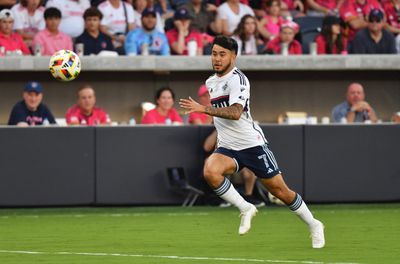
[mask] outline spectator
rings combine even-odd
[[[188,42],[194,40],[197,44],[197,50],[196,55],[203,55],[203,44],[202,35],[198,31],[191,29],[191,20],[192,18],[189,13],[187,9],[183,8],[179,8],[175,13],[174,18],[174,28],[169,30],[166,34],[168,39],[169,44],[172,52],[172,54],[181,55],[188,55]]]
[[[340,18],[333,16],[326,16],[323,21],[322,32],[318,35],[316,39],[317,47],[317,54],[347,54],[347,41],[343,36],[341,32],[340,22]]]
[[[369,15],[368,22],[368,27],[357,32],[352,44],[352,53],[357,54],[390,54],[397,53],[396,49],[395,40],[394,36],[391,33],[384,29],[385,25],[383,12],[379,9],[372,9]]]
[[[265,9],[266,9],[266,15],[261,18],[260,23],[260,27],[264,29],[264,31],[260,31],[260,32],[264,39],[271,39],[271,40],[279,35],[281,25],[283,24],[284,20],[284,19],[281,15],[281,1],[279,0],[267,0]]]
[[[156,108],[147,112],[142,119],[142,124],[164,124],[168,125],[173,124],[183,124],[183,121],[178,112],[173,106],[174,106],[175,95],[172,89],[168,87],[163,87],[156,92]]]
[[[100,22],[103,15],[96,7],[92,7],[87,9],[84,13],[83,17],[85,22],[85,31],[76,39],[75,43],[82,43],[84,46],[84,55],[97,54],[103,50],[115,51],[113,46],[111,37],[101,32],[100,31]]]
[[[130,32],[128,34],[125,41],[125,53],[128,55],[170,55],[170,49],[168,43],[167,37],[164,33],[160,32],[156,29],[156,13],[154,9],[147,8],[143,12],[141,16],[142,23],[142,28],[137,28]]]
[[[84,30],[84,24],[83,15],[85,10],[90,7],[90,0],[48,0],[46,4],[46,8],[53,7],[58,9],[62,12],[62,16],[61,23],[59,29],[62,32],[68,35],[72,38],[76,38],[82,34]]]
[[[132,5],[121,0],[107,0],[100,4],[98,8],[102,12],[103,16],[101,23],[101,31],[108,35],[112,38],[114,47],[116,48],[119,54],[124,54],[124,47],[125,37],[128,32],[134,29],[135,26],[134,21],[134,11]]]
[[[294,16],[295,18],[305,16],[304,11],[304,5],[302,0],[282,0],[281,3],[280,8],[281,12],[280,14],[288,20],[291,20]]]
[[[253,16],[255,15],[252,9],[248,6],[243,4],[238,0],[228,0],[218,7],[218,13],[217,22],[219,26],[220,31],[216,33],[221,33],[224,35],[230,36],[236,28],[239,23],[241,19],[244,15],[249,14]]]
[[[17,0],[0,0],[0,11],[4,9],[8,9],[12,8],[13,5],[17,4]]]
[[[400,112],[395,112],[397,113],[394,113],[391,120],[392,122],[400,124]]]
[[[103,124],[110,124],[111,122],[109,115],[101,108],[96,106],[96,99],[95,92],[92,86],[88,85],[84,85],[79,88],[77,95],[77,104],[71,107],[67,111],[66,116],[66,120],[67,124],[72,125],[87,125],[91,126]]]
[[[232,38],[236,40],[238,44],[238,55],[258,55],[258,46],[263,44],[262,40],[258,37],[257,23],[256,18],[251,15],[244,15],[241,20],[234,32]]]
[[[134,1],[134,15],[135,21],[134,19],[135,28],[141,28],[142,26],[141,18],[142,16],[143,11],[147,8],[152,9],[151,7],[148,7],[148,0],[138,0]],[[164,33],[164,24],[162,21],[160,14],[157,11],[156,14],[156,18],[157,22],[156,23],[156,27],[157,31]]]
[[[346,32],[345,36],[347,37],[348,41],[352,41],[357,31],[361,29],[366,28],[368,24],[367,22],[367,18],[371,10],[375,8],[380,9],[382,8],[380,4],[377,0],[345,0],[341,6],[339,10],[340,17],[346,24]]]
[[[53,115],[46,105],[42,103],[43,97],[43,87],[37,82],[30,82],[25,85],[23,93],[23,100],[19,102],[14,106],[12,110],[9,118],[8,125],[27,126],[32,126],[50,124],[56,124],[56,122]]]
[[[388,0],[383,3],[383,6],[387,20],[387,28],[392,34],[396,35],[396,45],[397,53],[400,53],[400,0]]]
[[[291,55],[298,55],[302,54],[302,47],[300,43],[296,40],[294,38],[297,32],[298,32],[299,26],[295,22],[289,21],[284,23],[283,23],[281,27],[279,37],[275,38],[269,42],[266,46],[265,53],[272,54],[280,54],[282,53],[281,48],[282,44],[286,44],[288,48],[288,54]]]
[[[188,123],[195,125],[208,124],[212,124],[213,120],[212,116],[202,113],[194,112],[189,114]],[[206,106],[211,106],[210,95],[206,86],[204,84],[202,85],[201,85],[198,91],[198,95],[199,103]]]
[[[363,122],[370,121],[376,124],[377,120],[377,117],[375,112],[368,102],[365,101],[365,95],[364,90],[362,85],[358,83],[353,83],[348,86],[346,94],[346,101],[334,107],[332,111],[332,117],[334,122],[346,123]]]
[[[322,17],[328,15],[332,16],[336,16],[339,12],[339,9],[345,0],[306,0],[309,10],[308,8],[307,15],[310,16],[317,16]]]
[[[21,0],[19,3],[12,7],[13,14],[15,19],[14,24],[14,30],[21,35],[24,40],[25,44],[30,48],[34,35],[40,30],[44,30],[45,26],[44,16],[43,18],[45,8],[41,4],[41,0]]]
[[[215,5],[206,3],[201,0],[191,0],[183,6],[187,9],[192,19],[192,28],[203,34],[207,34],[209,32],[213,33],[218,31],[217,26],[215,21],[217,8]]]
[[[40,45],[41,47],[41,51],[42,55],[46,55],[51,56],[57,51],[63,49],[73,50],[73,46],[71,37],[59,31],[59,27],[61,20],[61,12],[57,8],[52,7],[45,9],[44,15],[46,27],[45,29],[38,32],[35,36],[32,44],[33,46]]]
[[[4,47],[4,51],[6,54],[12,52],[13,53],[28,55],[31,53],[28,48],[24,42],[22,37],[17,33],[13,33],[14,16],[10,9],[4,9],[0,11],[0,46]],[[0,54],[0,56],[6,55],[4,54]]]
[[[239,177],[243,180],[244,186],[244,191],[243,198],[250,203],[254,204],[256,207],[260,207],[265,206],[265,203],[253,196],[253,192],[257,179],[256,175],[250,170],[244,167],[242,170],[231,175],[231,177]],[[203,145],[203,148],[206,154],[210,153],[215,150],[217,143],[217,132],[215,129],[206,139]],[[231,204],[223,202],[218,206],[222,207],[226,207],[231,206]]]

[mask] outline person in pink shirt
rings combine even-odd
[[[96,106],[96,99],[95,92],[92,86],[88,85],[84,85],[78,89],[77,104],[71,107],[67,111],[66,116],[66,120],[67,124],[72,125],[87,125],[91,126],[103,124],[110,124],[111,120],[108,114],[101,108]]]
[[[212,117],[203,113],[193,112],[189,114],[188,122],[191,124],[195,125],[208,124],[212,124],[213,121]],[[211,106],[210,95],[206,86],[204,84],[202,85],[201,85],[198,91],[198,95],[199,103],[206,106]]]
[[[0,11],[0,47],[4,47],[0,52],[0,56],[4,56],[6,54],[11,52],[19,54],[30,55],[30,51],[24,42],[22,36],[17,33],[13,33],[14,16],[10,9],[4,9]]]
[[[279,35],[280,29],[281,24],[284,22],[284,18],[280,15],[281,13],[281,1],[279,0],[270,0],[266,1],[266,6],[265,8],[267,13],[260,21],[260,26],[264,28],[265,28],[266,32],[260,31],[260,32],[266,40],[267,39],[272,39]]]
[[[73,45],[71,37],[59,31],[59,26],[61,22],[61,12],[57,8],[52,7],[45,9],[44,15],[46,27],[45,29],[38,32],[34,37],[32,46],[41,45],[41,54],[51,56],[57,51],[62,49],[73,50]]]
[[[191,28],[191,22],[192,18],[189,12],[186,8],[183,7],[178,9],[175,13],[174,18],[174,28],[167,31],[166,34],[171,50],[171,53],[177,55],[188,55],[188,42],[194,40],[197,44],[197,50],[196,55],[203,55],[203,38],[201,33]]]
[[[299,29],[299,27],[297,23],[289,21],[286,22],[282,24],[279,36],[270,41],[266,46],[265,53],[272,54],[280,54],[282,53],[281,48],[282,43],[283,43],[287,44],[288,48],[288,54],[291,55],[298,55],[302,54],[302,47],[300,43],[296,40],[294,38]]]
[[[141,124],[164,124],[168,125],[173,124],[183,124],[183,121],[176,109],[172,106],[174,106],[175,95],[172,89],[168,87],[163,87],[156,92],[156,104],[157,104],[156,108],[147,112],[142,119]]]

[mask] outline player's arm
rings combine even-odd
[[[187,99],[180,99],[179,103],[181,107],[187,110],[186,113],[188,114],[194,112],[204,113],[212,116],[233,120],[239,120],[241,115],[243,111],[243,107],[241,104],[237,103],[230,105],[232,106],[226,107],[217,108],[210,106],[204,106],[198,103],[190,97]]]

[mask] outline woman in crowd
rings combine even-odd
[[[279,35],[280,29],[281,26],[284,21],[284,19],[281,15],[281,1],[279,0],[267,0],[265,6],[266,14],[260,21],[260,27],[264,27],[265,31],[260,31],[260,32],[264,38],[264,39],[268,39],[271,40],[277,36]]]
[[[237,41],[238,45],[238,55],[258,55],[258,46],[263,44],[262,40],[259,37],[257,26],[257,22],[255,17],[251,15],[246,15],[242,17],[242,18],[234,32],[232,37]]]
[[[335,16],[326,16],[323,21],[323,25],[321,34],[317,36],[316,40],[317,46],[317,54],[347,54],[347,42],[343,36],[341,32],[340,19]]]

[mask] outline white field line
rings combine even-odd
[[[225,261],[227,262],[232,261],[230,262],[267,263],[277,263],[310,264],[360,264],[362,263],[346,262],[324,262],[318,261],[284,260],[276,260],[260,259],[236,258],[214,257],[202,257],[180,256],[154,255],[135,254],[121,253],[101,253],[79,252],[54,252],[32,251],[3,250],[0,250],[0,254],[21,254],[44,255],[70,255],[93,256],[120,257],[146,258],[170,259],[185,260]]]

